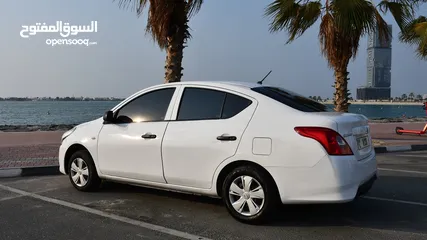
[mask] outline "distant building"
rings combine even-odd
[[[392,39],[390,36],[389,41],[380,42],[379,33],[380,32],[376,31],[368,36],[367,61],[367,78],[366,85],[362,87],[357,89],[357,99],[364,100],[370,100],[391,99],[391,70],[392,48]],[[388,25],[390,33],[392,35],[392,25]]]

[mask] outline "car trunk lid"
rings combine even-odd
[[[346,113],[332,112],[317,112],[315,113],[310,113],[328,118],[329,120],[334,121],[337,125],[337,129],[335,129],[347,142],[350,146],[357,160],[362,160],[367,157],[371,154],[373,149],[372,144],[372,140],[370,132],[370,128],[368,123],[368,119],[364,116],[359,114]]]

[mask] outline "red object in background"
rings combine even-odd
[[[423,129],[423,130],[419,131],[421,130],[405,130],[401,127],[396,127],[395,132],[397,133],[395,134],[402,135],[404,133],[408,134],[412,134],[421,135],[426,133],[427,131],[427,122],[426,124]]]
[[[421,135],[426,133],[427,131],[427,122],[426,124],[423,129],[424,130],[405,130],[401,127],[396,127],[395,131],[397,135],[402,135],[403,133]],[[424,102],[423,108],[426,112],[426,117],[427,115],[427,102]]]

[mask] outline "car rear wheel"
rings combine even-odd
[[[84,150],[81,150],[74,153],[71,157],[68,166],[69,177],[72,184],[77,190],[82,191],[93,191],[99,188],[101,180],[98,176],[93,160],[88,151]]]
[[[222,192],[222,198],[226,206],[229,213],[237,220],[245,223],[254,224],[259,224],[266,221],[271,216],[271,212],[274,211],[277,206],[278,200],[278,195],[274,184],[268,176],[254,167],[250,166],[241,166],[230,172],[223,183]]]

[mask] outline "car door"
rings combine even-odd
[[[169,184],[191,187],[209,189],[212,185],[212,179],[215,171],[221,162],[234,155],[236,151],[243,133],[251,118],[256,107],[255,100],[241,94],[205,87],[192,87],[188,86],[183,89],[182,95],[176,115],[176,120],[170,122],[164,137],[162,146],[162,150],[165,178]]]
[[[161,148],[162,138],[166,129],[171,111],[169,107],[173,101],[173,97],[175,92],[176,87],[167,87],[146,92],[135,98],[114,112],[115,123],[104,124],[98,137],[98,159],[100,170],[103,174],[115,177],[165,183],[163,172],[161,154]]]

